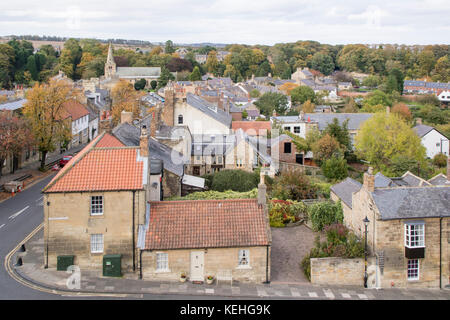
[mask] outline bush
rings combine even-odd
[[[311,183],[309,178],[305,174],[295,171],[283,173],[275,178],[273,182],[272,189],[272,198],[275,198],[285,200],[293,200],[298,201],[306,199],[316,199],[318,190],[316,186]]]
[[[311,219],[312,226],[314,231],[322,231],[325,226],[330,225],[337,222],[342,223],[343,221],[343,213],[342,206],[340,202],[335,203],[331,201],[322,202],[316,203],[312,205],[308,208],[309,216],[310,221]]]
[[[286,224],[295,222],[300,221],[301,218],[305,218],[307,215],[307,209],[306,205],[302,202],[280,200],[272,200],[269,204],[269,218],[271,227],[284,227]]]
[[[232,190],[234,191],[243,192],[251,190],[254,188],[257,188],[259,181],[259,174],[245,171],[241,170],[222,170],[212,175],[211,190],[220,191]]]
[[[329,180],[333,181],[337,180],[341,180],[347,177],[348,175],[347,161],[342,157],[338,157],[334,156],[324,162],[323,163],[321,167],[323,175]]]
[[[257,188],[246,192],[237,192],[229,190],[224,192],[213,191],[195,192],[188,195],[184,197],[174,197],[169,200],[211,200],[234,199],[246,199],[257,198]]]
[[[447,163],[447,156],[445,154],[439,153],[434,156],[432,161],[433,165],[434,165],[440,168],[446,167]]]

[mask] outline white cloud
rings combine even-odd
[[[134,0],[125,1],[121,0],[68,0],[62,5],[60,1],[53,0],[41,1],[22,0],[19,9],[17,3],[9,2],[3,4],[0,13],[1,35],[20,34],[30,34],[83,37],[139,39],[154,42],[163,42],[168,39],[181,43],[206,42],[227,43],[270,44],[308,39],[330,44],[359,43],[396,43],[415,44],[442,43],[449,40],[442,35],[448,34],[450,26],[450,0],[401,0],[388,2],[373,0],[369,5],[357,0],[343,1],[327,0],[318,1],[306,0],[261,0],[257,1],[229,0],[154,0],[150,1]]]

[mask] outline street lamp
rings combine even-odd
[[[367,272],[367,235],[368,231],[367,228],[370,221],[368,220],[367,215],[363,220],[363,221],[365,228],[364,234],[365,234],[364,254],[365,263],[364,280],[364,287],[367,288],[367,281],[368,277]]]

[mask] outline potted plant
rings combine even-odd
[[[212,284],[214,280],[214,276],[210,275],[208,275],[207,278],[207,284]]]
[[[184,272],[182,272],[180,276],[180,282],[186,282],[187,278],[186,273]]]

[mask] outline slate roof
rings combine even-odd
[[[424,81],[408,80],[404,80],[404,87],[409,86],[420,87],[438,89],[450,89],[450,83],[432,82]]]
[[[97,147],[98,143],[103,139],[105,134],[101,134],[89,144],[66,164],[44,189],[44,192],[66,192],[99,191],[141,190],[146,182],[144,177],[146,168],[143,161],[138,158],[139,152],[139,148],[121,147],[115,147],[103,148]]]
[[[148,77],[155,78],[159,78],[159,77],[161,73],[161,68],[159,67],[117,67],[116,71],[116,75],[120,77],[121,78],[130,78],[141,77],[143,78]]]
[[[423,137],[424,136],[428,133],[434,129],[433,127],[425,125],[416,125],[413,129],[419,137]]]
[[[383,220],[414,218],[445,217],[450,217],[450,187],[441,186],[439,187],[427,187],[405,188],[401,187],[397,188],[377,189],[371,194]]]
[[[258,206],[256,199],[229,199],[227,200],[207,200],[150,202],[150,219],[145,238],[145,249],[183,249],[263,246],[270,245],[270,229],[263,208]]]
[[[450,185],[450,180],[448,180],[446,176],[443,174],[441,173],[428,180],[428,182],[435,186],[440,185]]]
[[[213,104],[191,93],[187,93],[186,100],[187,104],[196,108],[204,113],[210,117],[216,120],[229,127],[231,126],[232,116],[228,113],[218,108]]]
[[[0,110],[9,110],[11,111],[16,110],[22,108],[27,101],[27,99],[21,99],[21,100],[0,104]]]
[[[362,186],[362,184],[355,180],[351,178],[346,178],[346,179],[339,183],[334,185],[331,187],[331,191],[335,193],[349,208],[352,208],[352,193],[356,192],[360,190]]]

